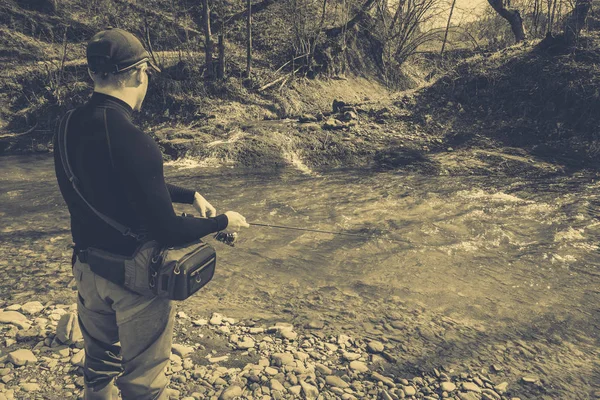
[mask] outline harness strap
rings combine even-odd
[[[67,144],[67,131],[70,120],[73,114],[74,110],[70,110],[64,118],[64,124],[61,122],[59,126],[58,138],[57,142],[59,146],[59,150],[62,164],[68,179],[71,183],[74,190],[93,213],[106,223],[118,231],[123,235],[132,237],[139,241],[142,241],[142,236],[132,232],[130,228],[121,224],[113,219],[100,212],[87,201],[79,189],[79,181],[76,177],[70,164],[68,159]]]

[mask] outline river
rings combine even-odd
[[[480,358],[472,364],[463,352],[448,351],[442,355],[466,365],[495,361],[496,346],[525,339],[532,348],[578,358],[562,364],[549,355],[541,363],[518,366],[520,371],[539,364],[537,374],[546,375],[566,390],[597,387],[600,319],[600,219],[600,181],[597,173],[583,172],[537,178],[498,176],[434,176],[415,173],[344,170],[308,174],[292,169],[258,171],[227,168],[180,168],[175,165],[167,167],[168,181],[199,190],[219,211],[237,210],[253,222],[362,234],[365,238],[261,227],[243,230],[234,248],[218,243],[219,263],[216,276],[203,293],[186,302],[186,308],[205,313],[220,311],[239,318],[289,319],[297,322],[323,318],[329,325],[358,330],[369,336],[384,331],[376,321],[392,311],[406,312],[427,341],[426,327],[444,319],[477,333]],[[53,295],[69,296],[68,246],[70,242],[68,214],[56,185],[51,157],[45,156],[0,156],[0,213],[4,279],[0,288],[6,300],[33,295],[49,301]],[[422,355],[412,357],[409,364],[445,363]],[[192,211],[186,206],[176,206],[178,211]],[[440,336],[435,327],[430,341]]]

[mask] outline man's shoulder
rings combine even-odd
[[[107,121],[113,154],[120,159],[131,162],[146,162],[150,160],[158,160],[162,161],[162,154],[159,147],[153,139],[140,128],[133,123],[127,116],[115,110],[107,109]]]

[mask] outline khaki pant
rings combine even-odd
[[[117,285],[93,273],[88,265],[77,260],[72,268],[78,286],[78,315],[85,346],[85,363],[84,368],[85,400],[108,400],[117,399],[114,377],[123,399],[150,400],[160,400],[167,399],[166,388],[168,381],[164,373],[165,368],[170,359],[174,318],[174,308],[171,301],[163,298],[140,296]]]

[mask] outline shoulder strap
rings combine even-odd
[[[74,173],[68,159],[67,144],[67,131],[70,119],[74,111],[75,110],[70,110],[63,119],[64,123],[60,123],[57,138],[57,142],[59,149],[60,156],[63,167],[68,179],[71,183],[74,190],[83,201],[89,208],[93,212],[106,223],[117,230],[125,236],[129,236],[133,237],[137,240],[140,240],[140,236],[132,232],[130,228],[117,222],[113,219],[105,215],[92,206],[85,198],[79,189],[79,182]]]

